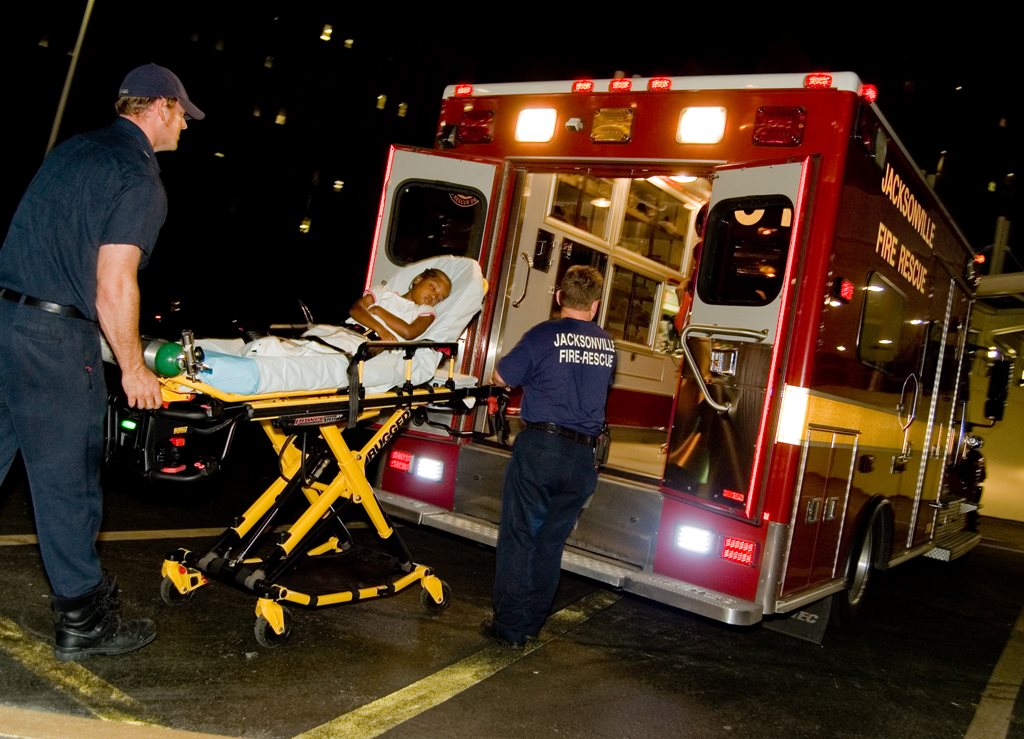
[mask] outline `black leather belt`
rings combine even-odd
[[[580,444],[593,448],[596,444],[596,437],[572,430],[550,422],[527,422],[527,428],[541,431],[568,439]]]
[[[31,297],[8,288],[0,288],[0,297],[19,304],[37,308],[52,313],[83,320],[90,320],[80,311],[76,307],[63,305]]]

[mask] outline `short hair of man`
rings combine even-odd
[[[153,102],[160,98],[150,97],[125,96],[117,99],[115,103],[115,109],[118,115],[127,115],[134,116],[141,115]],[[166,100],[168,106],[174,108],[177,104],[178,100],[170,98]]]
[[[592,267],[584,265],[575,265],[568,270],[564,276],[559,289],[561,293],[561,304],[565,307],[572,309],[583,310],[589,309],[593,303],[601,298],[603,291],[603,277],[600,271]]]

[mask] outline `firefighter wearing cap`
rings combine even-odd
[[[205,115],[190,100],[179,78],[166,68],[151,64],[131,70],[122,82],[116,102],[117,119],[108,127],[69,138],[47,155],[20,202],[0,251],[0,482],[4,479],[17,451],[21,451],[30,486],[43,564],[52,589],[56,628],[55,651],[60,659],[120,654],[142,647],[156,636],[151,620],[121,620],[115,579],[102,569],[95,545],[103,512],[100,477],[106,397],[100,336],[102,330],[121,369],[123,391],[132,407],[152,409],[162,404],[158,378],[145,367],[139,337],[139,291],[137,273],[148,261],[167,213],[167,201],[155,152],[174,150],[189,118],[202,119]]]

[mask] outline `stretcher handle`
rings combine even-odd
[[[219,417],[224,409],[220,403],[211,403],[199,405],[193,403],[189,403],[187,408],[175,407],[171,405],[154,410],[154,415],[163,418],[187,421],[203,421]]]

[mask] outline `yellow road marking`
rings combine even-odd
[[[137,723],[155,723],[139,717],[145,713],[140,703],[75,662],[63,662],[55,658],[51,646],[26,633],[14,622],[0,615],[0,649],[37,676],[53,684],[62,692],[95,716],[110,721]]]
[[[442,703],[488,678],[554,639],[569,631],[619,600],[622,595],[600,591],[585,597],[550,617],[538,640],[528,642],[522,651],[513,651],[498,645],[489,646],[472,655],[417,682],[299,735],[295,739],[327,739],[331,737],[376,737],[409,719]]]

